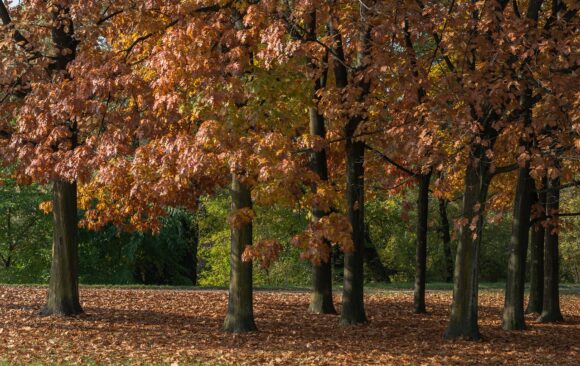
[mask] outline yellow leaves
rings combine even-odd
[[[52,201],[44,201],[39,204],[39,209],[45,213],[46,214],[48,214],[52,212],[53,206]]]

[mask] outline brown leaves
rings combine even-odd
[[[269,268],[272,263],[277,260],[282,249],[282,248],[279,242],[275,240],[261,240],[252,245],[246,247],[242,255],[242,260],[246,262],[253,260],[257,260],[260,264],[265,269]]]
[[[412,314],[412,293],[406,291],[390,292],[372,292],[366,296],[365,302],[370,324],[358,327],[338,327],[338,316],[308,314],[309,293],[304,292],[255,292],[255,317],[259,331],[251,334],[231,335],[220,330],[227,303],[227,291],[200,290],[81,289],[81,298],[86,314],[73,318],[41,317],[35,314],[46,298],[46,289],[38,287],[4,287],[0,289],[0,360],[13,364],[40,362],[75,364],[194,364],[201,362],[209,364],[288,365],[420,365],[478,364],[489,365],[577,365],[580,312],[580,297],[573,295],[562,295],[562,309],[568,323],[551,325],[536,323],[533,316],[527,316],[528,330],[521,332],[506,332],[501,329],[501,312],[503,297],[500,292],[483,291],[480,296],[480,323],[484,342],[444,341],[441,336],[446,326],[451,296],[450,291],[431,291],[427,292],[428,315]],[[340,308],[340,295],[333,299]]]
[[[229,214],[228,218],[228,222],[234,229],[239,229],[248,224],[251,223],[256,216],[255,210],[246,207],[246,208],[237,209]]]
[[[307,228],[303,233],[296,235],[293,239],[293,244],[301,250],[301,258],[310,261],[315,265],[329,260],[330,252],[330,245],[338,245],[343,252],[352,252],[354,246],[351,235],[352,233],[352,227],[347,217],[337,213],[331,213],[330,215],[324,216],[315,222],[311,222]]]

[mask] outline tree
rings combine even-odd
[[[451,250],[451,240],[449,218],[448,220],[447,209],[448,201],[443,198],[438,198],[438,207],[440,219],[440,231],[442,238],[444,248],[445,270],[445,282],[453,282],[453,260]]]
[[[559,291],[559,253],[558,248],[559,244],[558,225],[558,220],[557,216],[560,205],[560,178],[549,178],[546,197],[546,216],[550,217],[548,220],[548,225],[545,230],[544,278],[544,282],[542,311],[538,320],[540,322],[558,322],[564,320],[560,310]]]
[[[78,253],[76,181],[58,177],[53,178],[53,255],[47,304],[40,312],[44,314],[73,315],[83,312],[79,302],[78,281]],[[69,64],[75,59],[78,43],[75,38],[74,27],[69,7],[56,4],[40,10],[45,12],[47,21],[51,24],[51,42],[55,54],[43,68],[48,77],[42,80],[46,83],[35,90],[24,84],[27,70],[15,72],[21,76],[13,82],[13,90],[8,90],[6,95],[9,100],[27,95],[29,101],[42,96],[37,93],[65,81],[69,78],[66,71]],[[78,143],[76,122],[63,118],[53,130],[61,136],[51,136],[56,150],[74,150]],[[13,34],[14,43],[25,53],[25,67],[34,68],[33,60],[44,57],[17,29]],[[19,111],[20,123],[25,123],[32,118],[37,118],[37,115],[29,115],[33,111],[25,108]],[[5,5],[1,3],[0,8],[3,24],[7,26],[13,23]],[[22,144],[23,137],[16,137],[16,144]],[[24,141],[24,145],[34,145],[34,142]],[[62,139],[63,147],[59,146],[58,139]],[[13,62],[17,64],[18,57]]]
[[[309,311],[316,314],[337,314],[332,297],[332,269],[330,255],[326,259],[317,264],[313,264],[313,291],[309,307]],[[328,52],[326,52],[324,57],[321,62],[321,75],[316,79],[314,87],[314,96],[313,100],[315,105],[309,107],[309,120],[310,134],[315,138],[326,139],[326,129],[324,117],[319,111],[320,96],[318,94],[320,90],[326,87],[328,75]],[[322,182],[328,182],[328,171],[326,149],[323,148],[319,151],[313,151],[311,159],[312,168]],[[314,9],[308,16],[305,30],[310,38],[315,39],[317,35],[317,21],[316,12]],[[311,211],[312,215],[312,220],[316,222],[329,213],[317,207],[313,207]],[[331,244],[327,242],[326,245],[330,253]],[[311,61],[311,67],[316,68],[316,65]],[[316,190],[316,183],[312,189]]]
[[[526,313],[534,313],[541,314],[543,303],[544,269],[544,254],[545,230],[542,224],[533,223],[530,228],[531,232],[530,247],[530,289],[528,303],[526,310]],[[546,195],[545,192],[540,193],[532,192],[532,200],[533,206],[536,205],[543,208],[540,212],[541,215],[545,210]],[[531,215],[532,219],[535,215]]]
[[[506,282],[505,299],[503,318],[503,328],[507,330],[524,329],[524,299],[525,269],[528,239],[531,208],[531,201],[532,181],[529,175],[529,167],[527,166],[519,170],[513,216],[512,231],[510,246],[510,252],[508,264],[508,274]]]
[[[344,132],[346,139],[346,199],[349,221],[352,227],[352,238],[354,246],[353,252],[345,254],[344,261],[344,276],[343,295],[341,315],[341,324],[346,325],[365,323],[367,320],[364,308],[363,281],[364,277],[363,268],[364,246],[364,144],[360,141],[353,140],[358,127],[362,121],[361,116],[352,116],[346,124]],[[346,88],[348,81],[348,74],[345,64],[344,52],[342,48],[342,36],[334,30],[334,26],[331,26],[331,34],[335,38],[334,51],[339,56],[334,61],[334,67],[335,79],[337,88]],[[362,85],[363,95],[368,92],[369,85],[366,83]],[[358,59],[362,62],[362,56]]]
[[[507,330],[524,329],[524,292],[526,259],[529,236],[529,227],[531,208],[531,192],[533,188],[532,180],[530,176],[530,163],[526,161],[520,164],[514,205],[512,229],[512,237],[510,243],[510,254],[508,264],[508,274],[506,282],[505,301],[503,317],[503,328]],[[524,130],[532,128],[532,116],[533,98],[531,86],[527,86],[532,83],[531,78],[527,71],[524,71],[524,82],[525,86],[521,96],[521,107],[523,118],[523,126]],[[533,0],[528,2],[526,18],[530,20],[530,29],[527,34],[532,37],[535,32],[542,0]],[[532,139],[524,134],[519,145],[529,151]]]
[[[417,236],[416,253],[416,270],[414,290],[414,301],[415,313],[426,313],[425,300],[425,290],[427,259],[427,225],[428,213],[429,191],[429,186],[431,177],[430,173],[420,176],[419,181],[418,210]]]
[[[233,174],[231,190],[232,200],[232,215],[236,215],[238,218],[232,218],[230,264],[231,266],[228,308],[223,327],[225,331],[232,332],[245,332],[258,330],[254,322],[253,307],[252,261],[242,260],[243,253],[248,246],[252,245],[252,203],[250,190]]]

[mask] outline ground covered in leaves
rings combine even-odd
[[[255,295],[255,316],[259,332],[241,335],[225,334],[220,328],[227,302],[226,291],[82,288],[81,295],[85,314],[74,318],[42,317],[36,314],[46,296],[46,288],[0,286],[0,363],[23,364],[38,362],[45,364],[208,364],[357,365],[442,364],[577,365],[580,358],[580,295],[562,295],[562,310],[567,321],[562,324],[551,325],[535,323],[532,316],[527,317],[529,329],[522,332],[508,332],[501,330],[500,316],[503,297],[501,291],[481,291],[480,321],[484,342],[446,341],[441,338],[446,325],[451,297],[451,291],[430,291],[427,296],[429,315],[412,314],[412,292],[374,291],[365,297],[369,321],[367,325],[347,328],[339,327],[337,315],[316,316],[306,313],[309,296],[304,292],[257,291]],[[339,294],[334,300],[339,304]]]

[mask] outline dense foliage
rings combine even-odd
[[[179,210],[171,210],[171,214],[163,219],[163,225],[159,233],[125,233],[110,225],[100,231],[80,230],[80,282],[87,284],[124,284],[193,285],[187,256],[190,233],[184,229],[184,220],[197,224],[199,232],[199,245],[196,270],[199,286],[227,286],[230,268],[228,258],[230,234],[227,219],[229,200],[225,194],[205,198],[195,216]],[[8,180],[0,187],[3,200],[0,215],[5,221],[11,211],[12,228],[18,237],[12,251],[10,268],[3,264],[0,270],[0,283],[43,283],[48,280],[50,264],[50,247],[51,223],[48,215],[38,208],[49,198],[45,188],[36,186],[16,186],[12,180]],[[390,279],[395,282],[412,282],[415,269],[415,235],[413,231],[416,211],[403,209],[403,202],[415,199],[412,191],[405,195],[398,195],[386,200],[369,201],[367,208],[369,233],[384,265],[394,272]],[[284,244],[279,259],[266,269],[256,264],[255,282],[258,286],[277,287],[308,287],[311,282],[310,263],[299,258],[298,251],[290,242],[294,234],[303,230],[307,223],[306,212],[268,206],[257,207],[256,240],[272,237]],[[505,282],[505,264],[509,239],[509,214],[499,222],[488,225],[484,234],[481,257],[482,269],[480,276],[482,282]],[[429,225],[428,278],[429,282],[445,282],[446,275],[444,252],[436,209],[436,202],[432,202],[431,221]],[[578,230],[572,225],[561,240],[563,282],[580,282],[578,250]],[[575,197],[567,201],[566,211],[579,210],[580,201]],[[10,242],[8,237],[2,237],[0,253],[6,259]],[[450,218],[458,217],[457,204],[451,204],[448,209]],[[375,282],[366,268],[366,282]],[[452,250],[455,255],[456,243],[453,239]],[[3,236],[10,232],[4,229]]]

